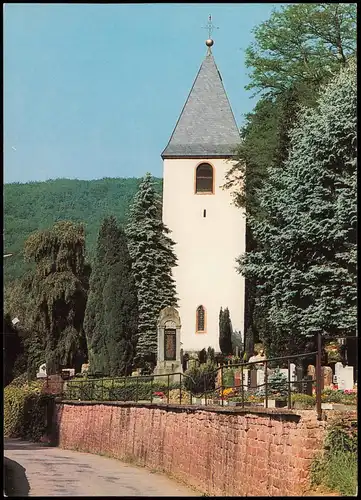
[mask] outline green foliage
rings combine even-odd
[[[265,345],[271,356],[276,351],[279,355],[296,352],[303,348],[306,335],[320,330],[332,336],[354,334],[356,326],[356,74],[354,66],[350,65],[325,88],[317,108],[303,111],[299,118],[299,123],[291,133],[291,153],[282,170],[275,168],[269,168],[269,183],[259,192],[262,208],[268,214],[262,221],[249,215],[248,222],[257,241],[258,248],[240,258],[240,270],[245,276],[258,281],[258,305],[267,311],[267,323],[272,326],[264,335]]]
[[[24,255],[27,261],[33,262],[35,266],[34,270],[25,277],[21,286],[28,294],[25,306],[17,315],[22,318],[25,311],[28,316],[26,324],[29,330],[35,332],[30,336],[32,341],[36,336],[45,348],[45,358],[48,374],[57,373],[62,366],[75,366],[78,372],[86,356],[86,344],[82,326],[87,296],[88,282],[90,271],[89,267],[85,263],[85,238],[83,226],[67,221],[62,221],[55,224],[52,228],[35,232],[26,240],[24,248]]]
[[[295,393],[291,394],[291,399],[292,407],[296,402],[301,404],[305,409],[309,409],[314,408],[314,407],[316,403],[316,399],[315,395],[311,396],[306,394],[298,393]]]
[[[210,361],[212,363],[216,362],[215,361],[215,352],[214,348],[213,348],[209,346],[207,349],[207,356],[206,360]]]
[[[303,81],[321,84],[356,52],[356,4],[344,4],[340,3],[328,4],[301,4],[284,5],[278,10],[273,11],[271,18],[262,23],[254,29],[255,42],[246,50],[246,66],[252,69],[250,76],[251,82],[248,87],[274,95],[287,89],[295,82]]]
[[[252,112],[247,115],[241,134],[243,139],[238,149],[236,162],[227,173],[225,187],[232,188],[235,204],[247,211],[246,252],[262,251],[262,245],[249,222],[249,216],[262,220],[273,217],[262,204],[261,189],[269,184],[269,169],[283,169],[283,163],[288,157],[290,146],[290,134],[297,121],[299,111],[302,106],[316,107],[318,95],[323,92],[321,84],[329,82],[339,69],[354,58],[356,43],[356,4],[294,4],[280,7],[264,22],[254,29],[255,41],[246,51],[246,64],[251,70],[249,87],[263,94]],[[274,330],[274,325],[268,321],[270,314],[266,304],[260,301],[263,283],[259,276],[252,278],[249,274],[246,281],[245,325],[246,337],[253,336],[255,341],[268,335]],[[278,354],[278,345],[269,348],[270,354]]]
[[[168,388],[168,383],[155,378],[151,380],[153,377],[138,379],[134,376],[125,378],[112,380],[108,379],[81,380],[73,380],[67,383],[64,393],[64,399],[74,400],[89,401],[103,400],[104,401],[151,401],[155,392],[162,392],[166,395]],[[170,391],[179,388],[179,383],[170,383],[169,387]]]
[[[288,386],[287,377],[277,368],[268,378],[268,394],[270,395],[287,396],[288,392]]]
[[[4,436],[7,437],[27,439],[33,441],[39,441],[41,437],[45,435],[49,429],[50,424],[45,417],[45,412],[52,403],[52,397],[40,393],[42,382],[24,383],[23,377],[18,379],[4,389]]]
[[[137,289],[139,310],[138,336],[137,351],[137,366],[142,366],[147,362],[155,362],[157,347],[157,322],[160,311],[167,306],[173,306],[177,304],[175,284],[172,274],[172,269],[176,264],[176,257],[173,250],[174,243],[168,235],[170,231],[165,227],[162,221],[160,199],[156,191],[154,182],[150,174],[146,174],[135,197],[129,213],[129,222],[126,229],[134,276]]]
[[[198,352],[198,359],[200,364],[206,363],[207,359],[207,352],[205,348],[202,349],[202,350]]]
[[[4,185],[4,226],[5,230],[4,241],[6,251],[14,255],[4,260],[4,280],[7,287],[16,279],[21,277],[29,270],[33,268],[32,263],[25,263],[23,259],[23,246],[25,241],[33,231],[50,227],[60,219],[68,220],[76,223],[83,222],[86,230],[86,258],[90,263],[94,258],[98,229],[103,219],[113,213],[122,224],[126,221],[127,212],[140,183],[140,179],[134,178],[103,178],[105,179],[87,181],[71,179],[59,179],[21,184],[15,183]],[[156,191],[161,194],[162,186],[162,180],[157,178],[154,181]]]
[[[324,453],[317,457],[314,461],[311,468],[311,483],[314,485],[324,485],[334,491],[336,491],[345,496],[355,496],[357,492],[357,421],[348,420],[348,418],[336,417],[329,426],[324,445]]]
[[[234,381],[235,369],[229,368],[225,368],[227,369],[223,369],[223,379],[222,383],[223,387],[227,388],[234,387]]]
[[[232,327],[228,307],[223,311],[221,307],[219,315],[219,343],[221,352],[225,355],[231,355],[233,350],[232,345]]]
[[[207,391],[211,391],[215,389],[215,380],[217,373],[217,367],[213,363],[209,362],[202,364],[199,366],[192,365],[185,373],[184,382],[185,389],[193,394],[201,394]]]
[[[8,385],[16,376],[19,368],[19,362],[17,366],[16,364],[17,360],[23,356],[24,350],[24,345],[23,341],[15,327],[12,324],[9,314],[6,314],[4,320],[3,330],[4,350],[4,386]],[[24,366],[20,366],[23,373],[24,369]]]
[[[117,225],[117,221],[113,216],[105,219],[100,227],[95,258],[93,264],[93,271],[90,281],[90,288],[84,322],[84,328],[88,342],[90,367],[91,372],[99,372],[111,375],[129,375],[132,369],[137,337],[138,311],[137,296],[126,238],[123,229]]]

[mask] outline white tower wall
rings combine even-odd
[[[245,221],[244,212],[232,204],[231,192],[221,188],[225,181],[225,175],[231,166],[230,162],[224,159],[202,160],[186,158],[182,159],[165,159],[163,174],[163,221],[172,232],[170,236],[176,242],[175,251],[178,258],[178,265],[173,271],[176,282],[181,322],[181,347],[186,351],[200,350],[209,346],[219,352],[219,312],[221,307],[229,307],[233,330],[241,331],[244,336],[244,312],[245,280],[237,271],[236,258],[245,252]],[[195,169],[202,162],[210,163],[214,169],[214,194],[195,194]],[[206,333],[196,333],[196,310],[199,305],[203,305],[206,311]]]

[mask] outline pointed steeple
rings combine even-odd
[[[213,40],[209,39],[206,43],[208,49],[207,54],[201,66],[169,142],[162,154],[162,158],[179,158],[186,157],[195,158],[218,157],[226,158],[232,156],[236,147],[240,142],[240,134],[223,85],[222,80],[211,51]]]

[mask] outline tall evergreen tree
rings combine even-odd
[[[219,318],[219,343],[221,352],[225,355],[229,355],[233,353],[232,344],[232,327],[230,318],[229,309],[225,308],[223,311],[221,307]]]
[[[167,306],[177,306],[175,283],[172,274],[172,269],[177,262],[173,249],[175,244],[169,236],[170,230],[162,223],[161,206],[160,196],[156,193],[151,175],[147,173],[141,183],[130,210],[129,217],[129,222],[126,228],[138,297],[139,312],[137,358],[138,366],[142,366],[146,362],[154,363],[157,350],[157,320],[161,309]]]
[[[104,220],[99,232],[96,256],[94,263],[94,272],[91,279],[89,297],[84,325],[89,345],[89,358],[91,371],[99,371],[112,375],[129,375],[133,365],[137,335],[138,313],[137,297],[130,257],[125,234],[122,228],[118,226],[115,217],[109,217]]]
[[[261,205],[258,190],[268,183],[268,169],[273,166],[281,169],[289,154],[290,132],[294,126],[299,106],[316,106],[321,82],[328,82],[336,72],[352,58],[356,48],[356,4],[339,4],[298,4],[282,6],[274,11],[268,20],[262,23],[254,29],[255,40],[246,50],[246,65],[251,70],[250,83],[246,88],[255,90],[263,95],[252,113],[248,114],[242,132],[243,140],[238,149],[236,164],[228,171],[226,187],[233,187],[236,205],[246,208],[247,216],[263,218],[267,216]],[[268,313],[265,309],[265,303],[261,309],[257,297],[259,291],[256,281],[249,278],[246,282],[246,305],[245,325],[246,335],[253,335],[257,341],[258,337],[269,330],[270,326],[267,321]],[[256,251],[258,243],[248,223],[247,225],[246,252]]]
[[[35,270],[27,276],[26,285],[30,295],[29,302],[32,306],[26,310],[30,317],[26,320],[29,325],[45,339],[45,357],[48,374],[58,373],[60,368],[64,366],[74,366],[78,371],[87,356],[85,335],[83,329],[83,322],[86,303],[90,268],[85,262],[85,235],[83,225],[61,220],[48,230],[40,230],[33,233],[27,240],[25,244],[24,253],[26,260],[35,264]]]
[[[258,305],[267,311],[267,321],[271,327],[263,338],[271,355],[297,351],[304,346],[305,335],[321,331],[333,335],[353,335],[356,330],[356,74],[355,65],[351,63],[322,91],[317,108],[303,110],[300,114],[298,123],[291,133],[291,147],[290,154],[282,169],[275,167],[269,169],[269,183],[259,191],[262,209],[268,215],[260,220],[249,215],[248,222],[257,241],[257,249],[244,255],[240,261],[242,274],[258,281]]]

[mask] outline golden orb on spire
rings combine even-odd
[[[205,42],[207,47],[212,47],[214,43],[214,42],[213,40],[209,38],[210,39],[205,40],[207,41]]]

